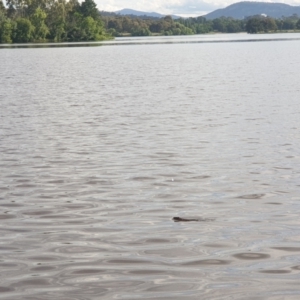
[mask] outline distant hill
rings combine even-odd
[[[292,16],[294,14],[298,14],[300,17],[300,6],[293,6],[281,3],[276,3],[256,2],[244,1],[246,2],[241,2],[233,4],[225,8],[216,10],[204,16],[207,19],[214,19],[222,17],[231,17],[235,19],[243,19],[250,16],[256,15],[265,14],[270,17],[277,18]]]
[[[147,12],[139,11],[131,9],[123,9],[115,12],[118,15],[138,16],[139,17],[145,16],[153,18],[161,18],[167,16],[165,15],[154,12]],[[177,19],[181,17],[173,15],[172,16],[173,19]]]

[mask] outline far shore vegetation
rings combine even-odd
[[[262,15],[253,16],[241,20],[225,17],[218,18],[213,20],[208,20],[204,17],[186,18],[173,19],[170,15],[162,18],[156,18],[145,16],[122,16],[114,13],[104,12],[99,12],[94,1],[95,0],[84,0],[82,3],[77,0],[6,0],[5,4],[0,0],[0,43],[57,42],[99,41],[124,36],[186,35],[216,33],[235,33],[244,32],[253,33],[294,32],[300,32],[300,17],[295,14],[289,17],[284,17],[276,19]]]
[[[140,36],[163,35],[188,35],[214,33],[237,33],[241,32],[256,33],[285,32],[295,32],[300,31],[300,18],[296,15],[288,17],[283,17],[280,19],[276,19],[260,15],[249,17],[241,20],[225,17],[209,20],[204,17],[186,18],[172,19],[171,15],[163,18],[153,18],[145,16],[141,17],[131,16],[122,16],[111,13],[101,12],[103,22],[107,32],[113,36]]]

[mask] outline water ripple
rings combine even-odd
[[[159,37],[118,39],[106,47],[37,48],[0,50],[0,167],[1,171],[0,186],[0,299],[15,300],[174,299],[205,300],[229,298],[235,300],[246,299],[299,298],[299,178],[300,139],[299,134],[299,34],[250,36],[241,34],[182,37]]]

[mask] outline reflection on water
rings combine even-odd
[[[298,52],[299,41],[287,41],[265,43],[179,44],[113,46],[109,47],[40,49],[2,49],[0,60],[0,174],[0,299],[248,299],[299,299],[299,239],[300,231],[299,160],[300,156],[298,67],[300,63]]]

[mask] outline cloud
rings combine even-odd
[[[126,8],[130,8],[130,9],[146,11],[151,12],[153,11],[160,12],[163,7],[162,1],[159,1],[155,0],[150,2],[142,0],[141,1],[131,0],[108,0],[104,1],[100,0],[95,0],[96,3],[99,10],[113,11],[120,10]]]
[[[164,14],[196,14],[204,11],[209,12],[217,9],[222,8],[234,3],[239,2],[234,0],[226,0],[225,2],[222,0],[154,0],[150,1],[142,0],[105,0],[107,1],[99,0],[94,0],[96,3],[99,10],[114,11],[120,10],[124,8],[129,8],[142,11],[151,12],[156,12]],[[300,5],[300,0],[262,0],[260,1],[279,2],[284,3],[292,5]]]
[[[165,7],[169,10],[176,14],[176,13],[193,14],[204,11],[211,11],[227,6],[224,2],[222,3],[207,2],[203,1],[191,0],[187,0],[183,1],[176,1],[179,3],[174,3],[166,4]]]
[[[151,2],[143,0],[138,1],[128,0],[109,0],[105,1],[99,0],[95,0],[96,3],[99,10],[114,11],[119,10],[125,8],[129,8],[142,11],[153,12],[153,11],[166,14],[178,12],[179,13],[191,13],[199,11],[211,11],[224,6],[224,4],[217,4],[210,2],[201,1],[193,0],[152,0]]]

